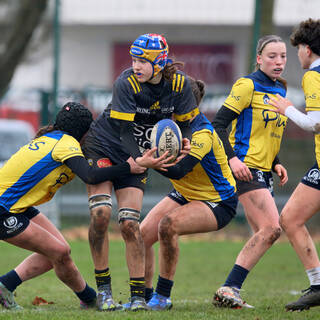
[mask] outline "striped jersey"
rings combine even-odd
[[[268,104],[269,100],[277,94],[285,97],[286,93],[286,89],[283,83],[277,80],[273,81],[265,74],[260,70],[241,78],[234,84],[230,93],[223,105],[240,115],[232,122],[232,127],[229,139],[237,157],[249,167],[258,169],[266,172],[271,170],[273,161],[279,152],[283,134],[287,121],[287,117],[273,111],[274,107]]]
[[[234,195],[236,191],[236,184],[229,166],[223,145],[212,125],[201,112],[190,124],[192,132],[191,148],[190,155],[199,160],[194,169],[179,180],[170,179],[174,187],[183,197],[189,201],[196,200],[204,200],[214,202],[219,202],[227,199]]]
[[[173,118],[178,121],[186,121],[190,119],[195,115],[199,113],[199,111],[188,80],[185,74],[179,71],[175,74],[172,81],[168,81],[162,78],[159,84],[143,83],[139,83],[134,74],[132,68],[124,71],[115,82],[113,87],[112,100],[105,110],[92,124],[88,134],[95,139],[97,145],[107,152],[108,157],[115,163],[122,162],[125,158],[129,156],[127,152],[121,149],[120,132],[120,124],[119,120],[123,120],[132,122],[134,126],[134,135],[138,145],[142,151],[150,147],[150,137],[153,126],[160,120],[168,118]]]
[[[54,131],[45,134],[27,144],[14,154],[0,170],[0,206],[13,213],[19,213],[24,211],[29,207],[41,204],[50,200],[61,186],[71,181],[74,177],[74,173],[63,162],[68,159],[75,156],[83,156],[79,142],[71,136],[61,131]]]
[[[302,81],[302,87],[304,92],[306,104],[306,111],[320,111],[320,65],[307,71],[304,75]],[[315,146],[316,160],[319,168],[320,166],[320,134],[315,134]]]

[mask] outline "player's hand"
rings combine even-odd
[[[190,153],[191,147],[190,140],[187,138],[183,138],[182,141],[182,148],[180,152],[180,153],[176,159],[173,163],[175,164],[182,160],[184,157]]]
[[[131,157],[126,161],[129,163],[130,167],[130,172],[133,174],[140,174],[146,171],[148,169],[137,164],[135,160]]]
[[[167,171],[167,169],[166,168],[174,165],[174,163],[169,163],[173,160],[173,156],[168,157],[168,151],[167,151],[161,156],[157,158],[154,158],[154,153],[156,152],[157,148],[158,147],[155,147],[151,149],[144,152],[144,153],[141,157],[137,157],[136,159],[136,163],[141,166],[147,168],[151,168],[157,170],[163,171]]]
[[[180,153],[185,154],[186,154],[190,153],[191,149],[191,144],[189,139],[187,138],[183,138],[182,141],[182,148],[180,152]]]
[[[283,98],[281,95],[277,94],[276,95],[277,99],[273,98],[273,97],[269,99],[269,104],[275,107],[276,108],[276,112],[278,112],[283,115],[285,115],[285,111],[289,106],[293,106],[292,102],[286,98]]]
[[[280,179],[279,186],[282,186],[287,183],[288,179],[287,170],[280,164],[276,164],[274,168],[275,173],[279,176]]]
[[[251,172],[245,163],[241,161],[238,157],[234,157],[229,160],[229,164],[232,171],[236,179],[249,182],[250,181],[253,179]]]

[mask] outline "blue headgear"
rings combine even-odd
[[[130,55],[137,58],[146,60],[152,64],[153,68],[153,72],[152,77],[156,76],[165,66],[170,61],[168,58],[169,49],[166,40],[162,35],[149,33],[150,34],[145,34],[138,37],[133,43],[130,49]]]

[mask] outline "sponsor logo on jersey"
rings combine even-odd
[[[60,184],[61,185],[63,185],[67,183],[69,179],[69,176],[65,173],[61,173],[58,178],[57,180],[56,178],[56,182],[53,186],[53,187]]]
[[[97,165],[99,168],[103,168],[107,167],[112,166],[112,163],[109,158],[102,158],[97,161]]]
[[[159,101],[156,101],[152,106],[151,104],[150,110],[155,110],[160,109],[160,106]]]
[[[230,94],[230,97],[237,101],[239,101],[241,97],[242,96],[236,96],[233,91],[233,89]]]
[[[281,126],[285,127],[286,125],[286,120],[282,120],[280,114],[275,111],[268,110],[264,109],[262,112],[263,121],[265,122],[265,128],[266,128],[269,122],[276,121],[276,127],[281,127]]]
[[[263,100],[264,104],[269,104],[270,98],[266,93],[263,97]]]
[[[191,143],[191,145],[195,147],[200,149],[203,148],[204,144],[205,143],[198,143],[194,140],[192,140]]]
[[[316,93],[311,94],[313,95],[309,95],[305,96],[306,101],[308,99],[312,99],[313,100],[317,99],[317,97]]]

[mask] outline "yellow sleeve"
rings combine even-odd
[[[320,111],[320,73],[319,73],[315,71],[309,71],[304,74],[304,75],[302,79],[302,87],[304,92],[306,104],[306,111]]]
[[[224,106],[239,114],[246,108],[249,106],[252,100],[253,93],[254,89],[254,85],[252,80],[247,78],[239,78],[233,86],[229,95],[225,101]]]
[[[63,136],[57,143],[54,148],[52,152],[52,156],[54,160],[59,162],[63,162],[71,157],[80,156],[84,157],[79,143],[76,139],[71,136],[67,135],[63,135]]]
[[[204,129],[203,130],[197,131],[192,135],[190,155],[200,160],[202,160],[204,156],[208,153],[209,153],[212,148],[212,134],[210,130]]]

